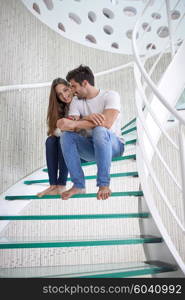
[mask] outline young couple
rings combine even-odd
[[[48,125],[48,137],[46,141],[46,156],[48,171],[50,187],[37,195],[40,197],[47,194],[60,194],[63,200],[69,199],[72,195],[77,194],[85,193],[85,183],[84,174],[81,165],[81,161],[96,161],[97,165],[97,185],[99,188],[97,194],[97,199],[105,200],[111,195],[110,184],[110,173],[111,161],[113,157],[121,156],[124,151],[124,143],[121,137],[121,118],[120,113],[121,109],[119,93],[111,90],[107,91],[97,89],[94,85],[94,76],[90,68],[86,66],[80,65],[79,67],[69,72],[66,77],[67,81],[59,78],[53,81],[51,88],[47,119]],[[73,187],[66,191],[65,189],[68,173],[68,169],[73,183]],[[58,131],[60,136],[56,136]],[[59,167],[59,176],[57,174]]]

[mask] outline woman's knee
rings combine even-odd
[[[54,145],[57,144],[57,137],[55,136],[49,136],[46,140],[45,145],[46,143],[46,147],[49,147]]]

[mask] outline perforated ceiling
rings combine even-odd
[[[133,28],[143,9],[146,4],[146,0],[34,0],[21,0],[31,12],[44,23],[64,37],[87,46],[118,53],[128,54],[132,54],[132,50],[131,41]],[[151,1],[146,15],[142,18],[141,27],[138,37],[142,35],[141,48],[141,53],[144,54],[150,51],[154,54],[160,51],[169,35],[166,7],[164,0],[154,0]],[[174,0],[171,3],[171,12],[170,17],[172,29],[174,32],[178,21],[185,12],[185,2]],[[181,43],[185,35],[184,25],[183,21],[177,32],[178,42]],[[172,8],[179,2],[175,9]]]

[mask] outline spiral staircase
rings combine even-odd
[[[139,54],[138,42],[142,45],[142,36],[140,32],[141,21],[150,5],[150,0],[146,5],[134,28],[132,40],[133,50],[135,60],[134,69],[136,83],[135,96],[138,116],[122,127],[122,134],[125,140],[125,151],[123,156],[112,159],[111,172],[111,182],[112,196],[107,200],[96,201],[95,181],[96,177],[96,166],[95,162],[82,163],[86,179],[87,193],[73,196],[67,201],[62,201],[59,195],[38,197],[35,194],[48,184],[47,169],[39,169],[12,188],[7,191],[1,203],[0,230],[1,228],[0,242],[1,260],[0,277],[5,278],[56,277],[89,278],[159,277],[184,277],[185,273],[184,245],[185,177],[184,116],[177,111],[179,99],[185,86],[185,72],[183,66],[185,47],[185,41],[172,47],[171,34],[168,43],[164,45],[164,50],[154,57],[149,53],[147,57]],[[154,80],[152,77],[162,56],[168,55],[171,46],[171,58],[161,77]],[[170,158],[166,162],[164,150],[160,145],[167,140],[175,151],[170,150]],[[176,121],[174,126],[175,134],[169,130],[169,116],[173,116]],[[152,67],[148,70],[146,66],[146,60],[152,56]],[[171,160],[179,160],[176,170],[171,165]],[[170,178],[170,187],[163,179],[167,177],[166,172]],[[172,203],[167,189],[173,190]],[[15,193],[20,187],[21,195]],[[174,235],[179,235],[178,241],[174,239]],[[179,139],[173,139],[178,133]],[[173,201],[178,201],[177,208]],[[68,187],[71,181],[68,177]],[[152,51],[152,42],[149,49]],[[157,173],[160,168],[160,174]]]

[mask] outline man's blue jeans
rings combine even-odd
[[[75,132],[70,132],[66,131],[61,135],[60,140],[62,150],[65,162],[70,173],[71,179],[75,187],[80,188],[85,188],[85,183],[84,174],[81,165],[81,158],[87,161],[96,161],[97,165],[97,186],[109,186],[110,180],[110,173],[111,161],[113,157],[121,156],[124,151],[124,145],[119,139],[116,135],[106,128],[101,126],[96,126],[92,131],[92,137],[85,137]]]

